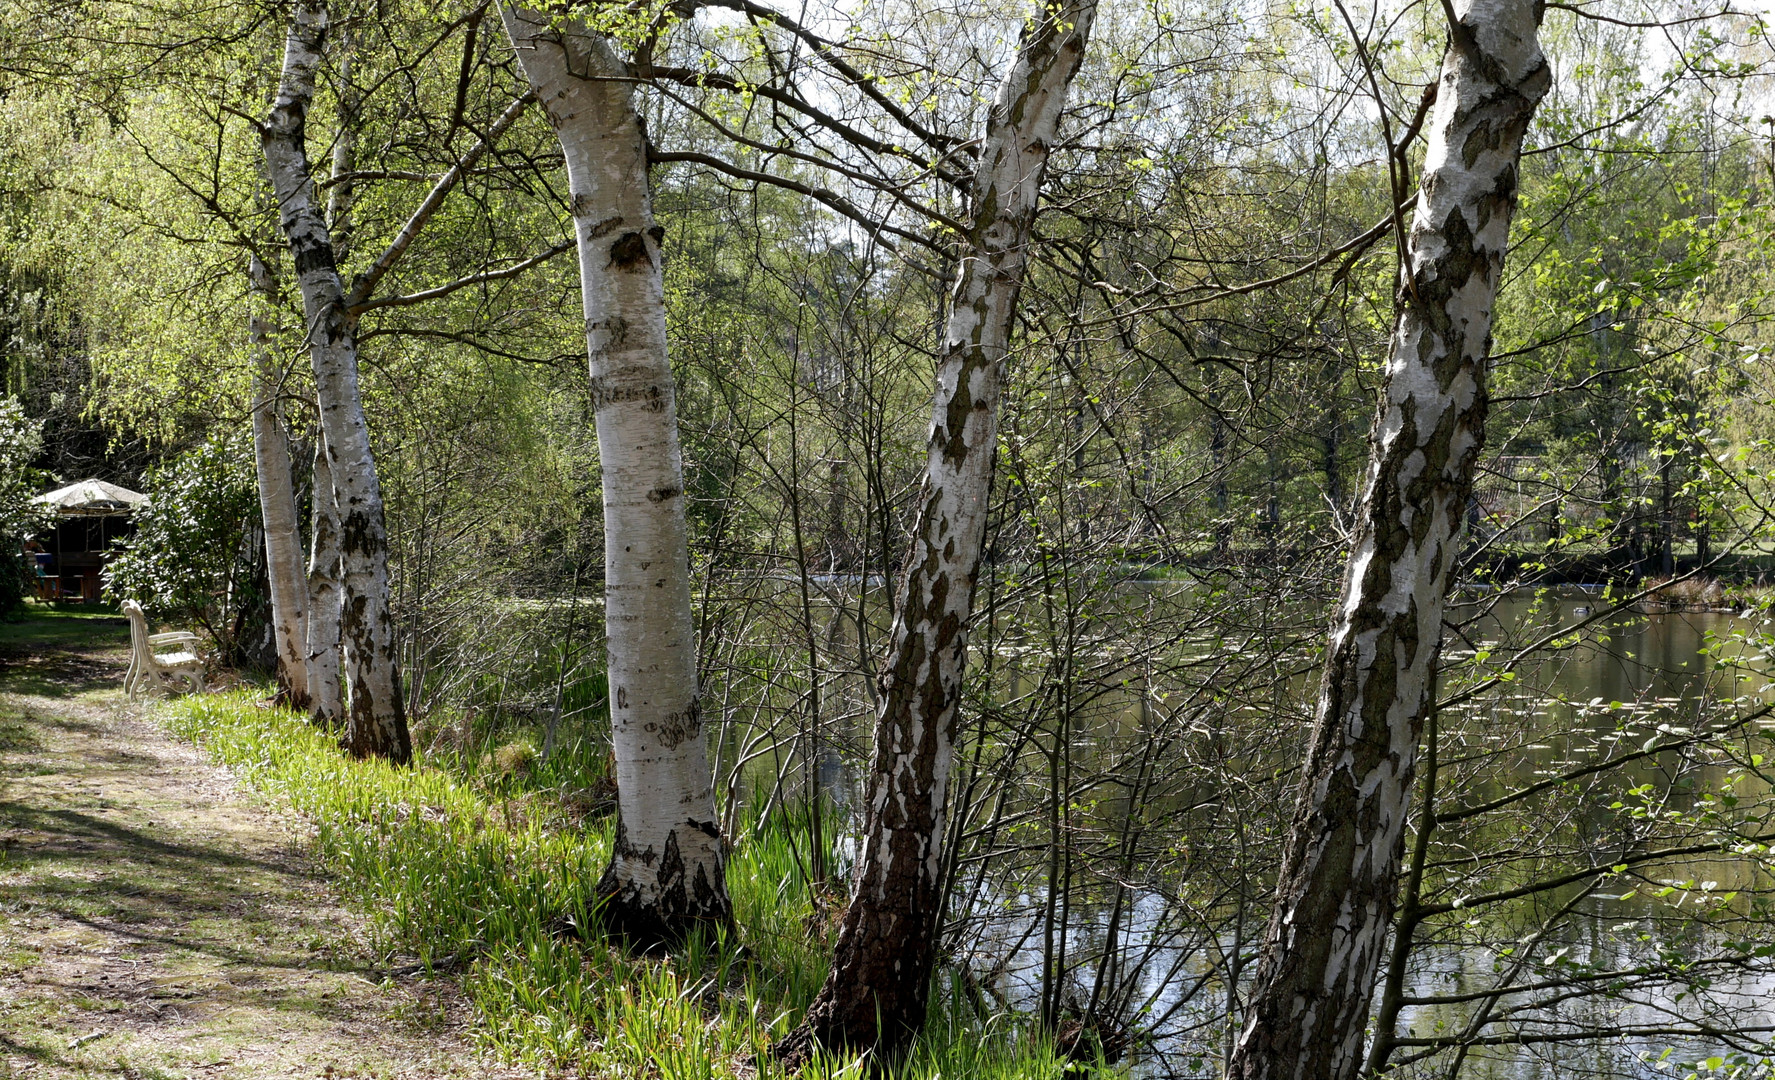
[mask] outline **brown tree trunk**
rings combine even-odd
[[[942,838],[974,588],[981,560],[1004,363],[1045,168],[1070,83],[1081,65],[1096,6],[1094,0],[1069,0],[1052,8],[1042,4],[1024,29],[1016,61],[990,113],[973,186],[963,263],[950,303],[943,354],[939,361],[922,504],[891,631],[889,657],[882,674],[865,824],[850,902],[842,917],[833,968],[801,1026],[777,1046],[776,1053],[790,1062],[804,1060],[816,1044],[874,1049],[890,1057],[903,1050],[924,1023],[942,916]]]
[[[1235,1080],[1348,1080],[1360,1067],[1370,1000],[1391,921],[1421,730],[1432,699],[1446,589],[1485,427],[1491,318],[1515,205],[1522,139],[1552,76],[1536,40],[1541,8],[1534,0],[1456,1],[1399,296],[1396,324],[1344,588],[1332,629],[1314,729],[1243,1034],[1228,1069]]]

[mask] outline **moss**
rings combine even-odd
[[[538,755],[536,747],[526,739],[503,744],[493,754],[493,767],[500,776],[511,778],[524,778],[529,776],[537,763]]]

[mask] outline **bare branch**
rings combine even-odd
[[[575,247],[576,240],[567,240],[509,267],[464,277],[437,287],[416,292],[383,297],[353,305],[349,310],[354,317],[367,311],[389,307],[407,306],[442,297],[469,286],[514,277]]]
[[[511,103],[470,150],[447,172],[440,178],[385,251],[354,284],[345,301],[349,308],[356,308],[364,303],[384,275],[396,265],[460,179],[519,117],[523,111],[535,98],[534,91],[527,91]]]

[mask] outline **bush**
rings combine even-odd
[[[134,599],[161,618],[203,628],[225,656],[235,658],[245,616],[265,603],[264,586],[256,580],[257,493],[251,453],[234,439],[214,438],[149,473],[150,503],[135,512],[136,533],[106,570],[106,585],[116,596]]]
[[[11,398],[0,398],[0,615],[7,615],[22,602],[34,570],[22,558],[23,541],[48,524],[50,517],[31,501],[37,489],[49,479],[47,474],[29,466],[41,449],[41,423],[26,416],[21,405]]]

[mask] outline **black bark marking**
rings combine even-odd
[[[613,385],[607,377],[597,376],[590,380],[594,412],[608,406],[639,401],[648,411],[661,411],[666,408],[667,396],[658,384],[628,385]]]
[[[943,459],[954,469],[967,458],[968,448],[965,439],[965,431],[969,416],[975,411],[976,406],[970,386],[972,372],[979,366],[972,356],[963,360],[956,382],[956,387],[946,406],[943,429],[932,434],[943,443]],[[980,402],[979,408],[986,408],[988,403]]]
[[[688,828],[714,839],[719,839],[719,829],[713,822],[688,819],[668,832],[662,852],[635,849],[619,809],[611,862],[595,889],[601,901],[600,917],[605,928],[633,949],[649,953],[678,945],[696,925],[721,926],[731,923],[731,907],[725,892],[710,880],[706,866],[699,859],[694,875],[688,874],[678,839],[678,828]],[[636,862],[653,875],[655,902],[646,901],[641,885],[631,876],[624,880],[617,867],[625,865],[632,871]]]
[[[607,235],[621,225],[625,219],[620,215],[612,215],[593,224],[586,230],[585,241],[595,240]],[[590,195],[580,193],[573,196],[572,214],[576,217],[587,216],[595,207]]]
[[[664,750],[676,750],[703,730],[703,708],[700,703],[692,700],[683,712],[670,712],[663,721],[648,721],[643,729],[658,740]]]
[[[331,244],[309,243],[300,245],[292,245],[293,261],[297,275],[302,276],[316,271],[336,272],[336,264]]]
[[[626,232],[611,244],[609,265],[613,268],[629,272],[639,272],[652,269],[653,262],[646,240],[640,232]]]

